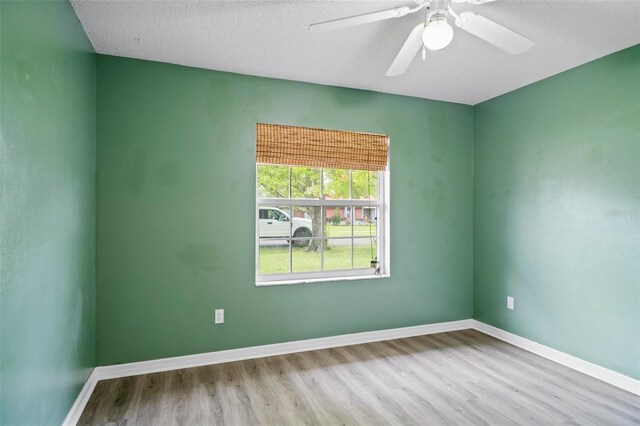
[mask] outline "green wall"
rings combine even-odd
[[[254,77],[99,55],[94,55],[68,2],[1,2],[0,112],[1,411],[0,424],[61,423],[93,365],[105,365],[318,337],[470,318],[474,318],[640,379],[640,84],[640,47],[631,48],[473,107],[377,93]],[[255,288],[254,279],[255,122],[386,133],[391,136],[391,279]],[[213,326],[213,308],[225,308],[226,324]],[[516,310],[505,309],[506,295],[516,297]]]
[[[70,5],[66,2],[0,1],[0,286],[0,351],[1,425],[61,424],[95,363],[95,108],[95,55]]]
[[[587,64],[474,107],[474,318],[635,378],[640,378],[640,45]],[[515,296],[515,311],[506,310],[506,295]]]
[[[98,56],[97,230],[99,244],[97,258],[97,364],[104,365],[372,330],[470,318],[472,311],[472,107],[364,91],[253,77],[115,57]],[[263,122],[384,133],[391,135],[391,233],[392,277],[388,279],[255,288],[254,275],[255,179],[255,122]],[[225,308],[225,324],[213,326],[213,308]]]

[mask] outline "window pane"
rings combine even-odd
[[[292,224],[290,218],[290,207],[262,206],[259,209],[259,225],[259,238],[290,238]]]
[[[257,195],[261,198],[289,198],[289,166],[262,165],[258,165],[257,172]]]
[[[378,172],[362,170],[352,170],[352,185],[353,199],[363,199],[367,200],[369,199],[376,200],[378,196]]]
[[[377,247],[375,239],[363,238],[354,238],[353,243],[354,241],[354,256],[354,269],[365,268],[371,268],[371,260],[375,260],[377,256]]]
[[[292,193],[291,198],[320,198],[320,168],[291,167],[291,191]]]
[[[359,206],[354,208],[354,236],[362,236],[377,237],[377,207]]]
[[[324,216],[325,224],[325,237],[351,237],[351,218],[352,216],[350,207],[325,207],[325,212]]]
[[[321,206],[292,206],[293,216],[292,225],[293,241],[294,245],[300,247],[309,245],[311,236],[320,237],[320,226],[315,221],[319,221]]]
[[[321,245],[319,240],[312,240],[314,241],[308,242],[306,246],[298,246],[294,245],[292,248],[292,272],[308,272],[321,271]]]
[[[334,270],[351,269],[352,265],[351,252],[351,238],[347,239],[328,239],[324,249],[324,270],[327,271]]]
[[[293,232],[292,245],[293,249],[292,256],[292,272],[304,272],[321,271],[321,245],[320,232],[321,214],[322,208],[319,206],[295,206],[292,208],[293,214]]]
[[[323,198],[328,199],[350,199],[350,183],[349,170],[339,169],[323,169]]]
[[[289,262],[289,244],[287,240],[283,239],[260,239],[259,246],[259,274],[290,273]]]

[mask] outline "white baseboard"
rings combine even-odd
[[[221,351],[108,366],[95,367],[62,425],[71,426],[76,424],[84,409],[97,382],[103,380],[209,365],[251,359],[366,343],[468,329],[474,329],[608,383],[640,396],[640,381],[535,342],[497,328],[476,320],[469,319],[449,322],[342,335]]]
[[[67,415],[63,422],[63,426],[75,426],[80,418],[98,381],[94,369],[92,371]]]
[[[220,351],[161,359],[108,366],[95,367],[64,421],[62,426],[75,426],[79,419],[98,381],[144,374],[230,362],[272,356],[366,343],[467,329],[472,328],[472,319],[463,320],[391,329],[357,333],[259,346]]]
[[[95,372],[98,380],[110,379],[208,365],[309,351],[372,342],[437,333],[467,329],[472,328],[472,319],[464,320],[400,328],[342,335],[258,346],[227,350],[147,361],[100,367],[96,367]]]
[[[533,341],[492,326],[476,320],[472,320],[474,329],[548,359],[605,382],[640,396],[640,381],[636,379],[595,364]]]

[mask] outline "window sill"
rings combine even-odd
[[[372,280],[386,278],[390,278],[390,274],[385,274],[381,275],[372,275],[350,276],[334,277],[312,278],[299,279],[272,281],[256,282],[256,287],[263,287],[276,286],[300,284],[322,283],[329,282],[345,281],[368,280]]]

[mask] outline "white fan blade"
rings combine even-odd
[[[422,34],[425,27],[425,23],[419,23],[412,31],[385,75],[389,77],[397,76],[403,74],[409,66],[422,46]]]
[[[460,14],[457,18],[455,22],[458,27],[512,54],[518,54],[526,51],[532,47],[535,43],[531,40],[475,12],[468,11]]]
[[[360,15],[334,20],[313,24],[309,26],[309,31],[314,32],[324,32],[374,22],[388,19],[401,17],[407,15],[412,10],[408,7],[399,7],[392,9],[386,10]]]

